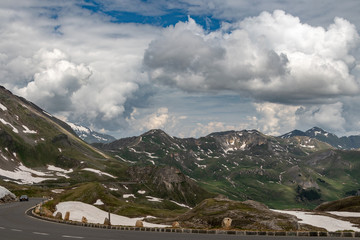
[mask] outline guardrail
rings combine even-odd
[[[360,232],[349,232],[347,231],[343,232],[339,231],[335,232],[313,231],[256,231],[234,230],[210,229],[197,229],[175,228],[162,228],[140,227],[129,227],[125,226],[109,225],[90,223],[85,223],[73,221],[69,220],[69,221],[53,218],[42,216],[34,212],[35,206],[26,212],[27,214],[37,218],[58,223],[68,224],[77,226],[98,228],[105,229],[109,229],[127,231],[134,231],[155,232],[172,233],[195,234],[223,234],[245,236],[270,236],[279,237],[283,236],[302,237],[349,237],[355,238],[360,237]]]

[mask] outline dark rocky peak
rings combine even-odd
[[[238,131],[230,130],[232,131],[216,132],[212,133],[206,136],[209,137],[215,137],[213,138],[220,137],[235,136],[252,135],[260,135],[261,133],[257,130],[246,130]]]
[[[160,129],[151,129],[153,130],[148,130],[150,131],[146,132],[140,136],[156,135],[165,136],[170,137],[169,135],[162,130]]]
[[[297,130],[294,130],[285,134],[280,136],[281,138],[286,139],[297,136],[307,136],[305,132],[301,131],[296,129]]]
[[[318,127],[314,127],[310,129],[305,132],[306,135],[313,138],[318,138],[316,137],[322,136],[326,137],[335,136],[334,134],[326,132],[326,131]]]
[[[139,143],[141,142],[148,143],[152,143],[164,145],[164,144],[166,145],[170,144],[170,145],[174,142],[176,142],[176,139],[164,132],[163,130],[159,129],[154,129],[145,133],[140,136]]]

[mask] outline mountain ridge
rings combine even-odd
[[[306,136],[320,140],[329,144],[336,148],[349,150],[350,149],[356,149],[360,148],[360,135],[343,136],[339,138],[339,137],[332,133],[330,133],[318,127],[314,127],[304,132],[299,130],[294,130],[288,133],[281,135],[280,137],[285,139],[288,138],[296,136]]]

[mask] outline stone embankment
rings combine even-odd
[[[118,226],[106,224],[102,224],[88,223],[86,221],[80,222],[73,221],[60,219],[50,216],[47,214],[42,215],[42,211],[41,211],[38,206],[30,210],[26,213],[37,218],[54,222],[67,224],[85,227],[90,227],[97,228],[118,230],[129,231],[135,231],[158,232],[192,234],[223,234],[245,236],[267,236],[282,237],[280,236],[305,237],[307,236],[312,237],[345,237],[360,238],[360,232],[342,232],[304,231],[249,231],[239,230],[217,229],[191,229],[179,228],[178,222],[175,227],[163,228],[139,227],[122,226]],[[230,219],[224,219],[224,227],[229,227],[229,225],[225,223],[230,221]]]

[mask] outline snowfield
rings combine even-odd
[[[338,231],[347,230],[360,231],[360,228],[354,227],[352,223],[345,221],[340,220],[326,216],[319,215],[315,215],[311,212],[293,211],[277,210],[273,210],[271,211],[293,215],[300,219],[299,223],[307,224],[318,227],[326,229],[328,231]]]
[[[14,171],[11,171],[0,169],[0,175],[14,180],[19,180],[21,181],[16,183],[21,184],[31,184],[36,183],[55,178],[35,177],[32,175],[43,176],[51,176],[51,175],[28,168],[21,163],[20,164]]]
[[[14,197],[15,199],[15,195],[9,191],[9,190],[4,187],[0,186],[0,199],[6,196],[6,195],[10,195]]]
[[[55,206],[57,210],[54,214],[54,217],[57,212],[61,212],[64,217],[67,211],[71,212],[70,213],[70,220],[77,221],[81,222],[83,215],[87,219],[89,223],[98,223],[103,224],[106,217],[108,217],[108,213],[92,205],[76,201],[70,201],[66,202],[62,202]],[[143,218],[130,218],[114,214],[111,214],[110,217],[112,225],[135,226],[136,220],[143,220]],[[171,227],[167,225],[165,225],[148,223],[143,221],[144,227]]]
[[[52,171],[50,172],[43,172],[34,170],[25,166],[21,163],[20,163],[18,167],[16,167],[14,171],[4,170],[0,168],[0,176],[6,177],[19,184],[29,184],[38,183],[47,180],[53,180],[58,178],[56,177],[63,177],[67,178],[71,178],[65,174],[70,173],[74,172],[73,171],[72,169],[68,170],[56,167],[52,165],[47,165],[47,170]],[[16,157],[16,152],[12,154]],[[4,155],[3,157],[5,159],[6,159]],[[18,180],[19,181],[14,181],[14,180]]]
[[[327,212],[327,213],[338,216],[345,217],[360,217],[360,212],[350,212],[334,211],[331,211]]]

